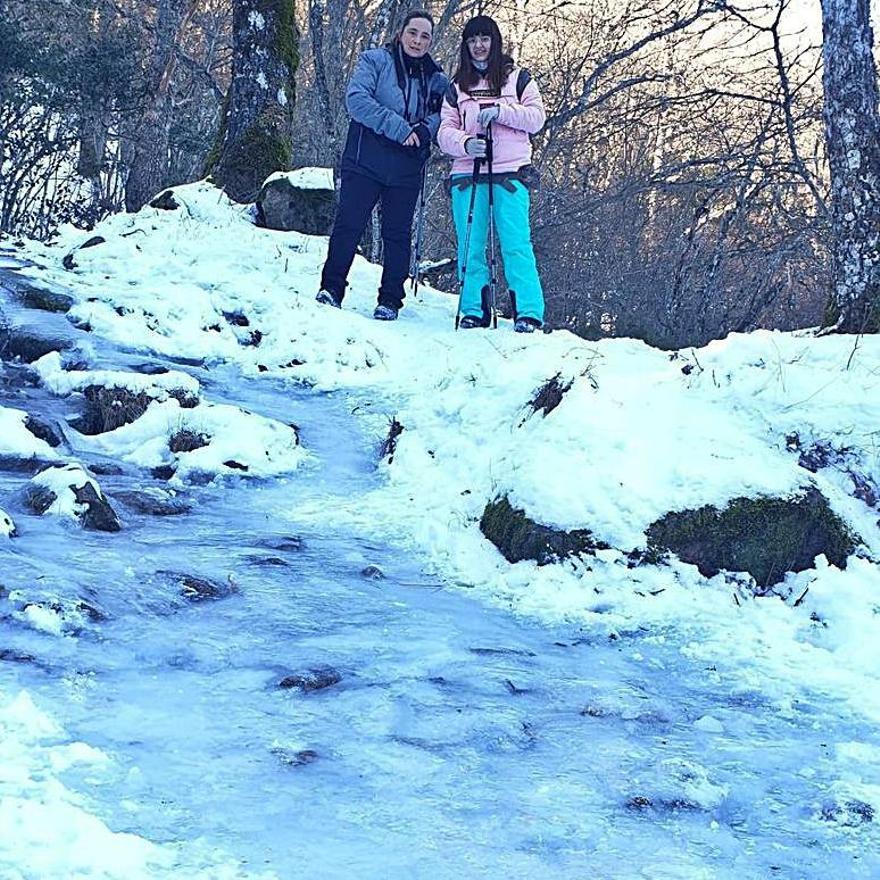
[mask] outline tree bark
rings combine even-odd
[[[292,154],[292,113],[295,100],[295,76],[299,61],[299,33],[294,20],[293,4],[288,0],[233,0],[233,73],[214,157],[209,157],[209,169],[231,198],[242,202],[253,201],[268,174],[289,168]]]
[[[146,106],[135,132],[131,163],[125,189],[126,210],[134,212],[144,206],[168,181],[171,114],[170,85],[176,61],[176,53],[180,35],[194,13],[197,5],[196,0],[159,0],[155,29],[156,36],[146,80]]]
[[[870,23],[870,0],[822,0],[824,40],[823,44],[826,140],[831,176],[832,250],[832,296],[827,322],[841,332],[880,332],[880,123],[876,72],[872,53],[873,35]]]

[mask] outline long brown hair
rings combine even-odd
[[[459,64],[452,79],[463,92],[469,93],[481,79],[486,78],[494,93],[499,94],[513,66],[512,58],[503,54],[502,47],[503,40],[497,23],[490,16],[478,15],[467,22],[462,33]],[[476,36],[490,36],[491,43],[486,72],[480,71],[473,64],[467,44],[468,39]]]

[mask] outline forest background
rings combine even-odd
[[[870,34],[868,0],[511,0],[485,3],[448,0],[427,5],[437,21],[433,54],[449,73],[455,68],[462,23],[479,11],[498,19],[510,53],[538,80],[548,112],[547,126],[533,141],[543,185],[533,196],[533,235],[547,298],[549,326],[569,328],[583,337],[630,336],[673,349],[760,327],[790,329],[833,323],[848,295],[877,303],[876,236],[860,236],[862,281],[855,292],[840,287],[854,230],[841,231],[840,180],[835,183],[834,110],[828,94],[838,76],[844,108],[858,85],[873,108],[858,119],[876,125],[876,70],[830,69],[858,62],[858,52],[829,54],[829,39],[847,45]],[[164,187],[212,176],[238,201],[252,201],[265,174],[280,168],[337,165],[346,130],[345,87],[360,51],[391,39],[410,4],[394,0],[4,0],[0,10],[0,235],[48,238],[65,222],[88,228],[111,212],[139,209]],[[448,267],[455,242],[444,184],[449,164],[436,148],[427,173],[423,257]],[[878,199],[863,198],[862,227],[880,229]],[[878,187],[878,157],[863,150],[869,189]],[[456,279],[448,268],[431,276],[434,285],[453,291]],[[363,252],[378,259],[380,242],[368,233]],[[838,168],[852,167],[852,148],[842,144]]]

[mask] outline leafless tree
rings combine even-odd
[[[832,255],[833,323],[843,332],[880,332],[880,121],[869,0],[822,0],[825,114],[825,123],[831,181],[832,231]]]

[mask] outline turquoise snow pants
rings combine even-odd
[[[515,292],[517,316],[531,318],[543,324],[544,312],[544,299],[530,236],[529,212],[530,200],[529,191],[521,181],[508,179],[505,184],[493,183],[494,218],[506,279],[511,290]],[[482,316],[481,290],[489,283],[490,274],[486,255],[489,217],[488,183],[478,182],[467,260],[464,253],[471,186],[461,187],[459,183],[470,175],[455,175],[452,179],[452,208],[458,243],[458,275],[461,280],[463,264],[466,268],[460,307],[460,315]]]

